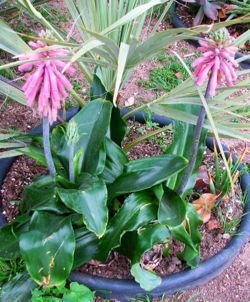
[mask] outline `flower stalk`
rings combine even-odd
[[[49,119],[48,117],[44,117],[43,120],[43,144],[44,152],[46,160],[50,172],[50,176],[55,177],[56,173],[56,171],[52,155],[51,151],[50,140],[50,130]]]
[[[189,180],[193,172],[195,165],[197,155],[199,147],[200,142],[201,134],[204,124],[206,116],[206,110],[204,106],[202,106],[200,110],[196,125],[195,127],[194,140],[191,154],[189,159],[189,163],[183,178],[180,186],[177,191],[181,196],[184,193]],[[210,94],[210,90],[211,80],[212,76],[210,75],[205,95],[205,98],[207,102],[211,100],[212,96]]]
[[[192,65],[196,68],[193,75],[197,76],[196,84],[199,86],[203,85],[208,78],[207,88],[205,94],[205,99],[208,103],[216,94],[217,86],[222,83],[222,78],[224,77],[227,86],[233,86],[234,81],[238,78],[235,69],[238,65],[234,58],[237,48],[233,44],[233,40],[226,29],[223,28],[219,30],[211,33],[209,39],[199,41],[201,46],[197,49],[204,53],[200,58],[196,59]],[[200,140],[202,130],[206,116],[206,110],[204,106],[202,106],[198,118],[195,129],[193,146],[189,161],[189,164],[184,175],[181,185],[177,191],[181,195],[185,192],[187,184],[193,172],[198,151]]]
[[[75,146],[79,140],[79,136],[77,124],[74,120],[70,120],[70,121],[67,126],[66,133],[66,138],[67,144],[69,148],[69,178],[71,183],[75,183],[75,177],[74,164]]]

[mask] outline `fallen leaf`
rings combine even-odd
[[[211,217],[211,213],[212,209],[214,206],[215,202],[219,195],[217,195],[210,193],[204,193],[206,194],[202,194],[199,199],[198,199],[192,202],[197,212],[200,216],[203,221],[203,223],[207,223],[210,219]]]

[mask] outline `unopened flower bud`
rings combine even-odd
[[[209,36],[209,38],[213,40],[218,43],[223,43],[227,41],[232,40],[228,31],[226,28],[223,28],[219,29],[210,33]]]
[[[71,119],[67,125],[66,133],[66,137],[67,143],[69,146],[75,145],[79,140],[79,136],[77,123],[72,119],[72,121]]]

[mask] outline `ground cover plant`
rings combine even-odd
[[[231,22],[215,25],[216,31],[210,34],[210,38],[200,42],[203,55],[194,62],[197,87],[191,77],[150,104],[153,111],[168,115],[176,119],[173,124],[175,131],[174,142],[164,155],[130,161],[121,146],[126,130],[126,126],[117,107],[119,90],[135,66],[174,41],[194,37],[200,31],[211,30],[207,26],[191,29],[170,29],[160,33],[154,33],[145,41],[138,41],[148,10],[164,1],[133,1],[101,2],[89,1],[76,4],[72,1],[65,1],[84,42],[79,43],[55,29],[34,7],[30,1],[18,1],[19,5],[48,28],[26,45],[2,20],[1,32],[11,34],[1,42],[1,48],[17,56],[17,61],[0,66],[1,69],[16,66],[24,75],[25,84],[22,91],[12,86],[10,82],[2,79],[0,85],[0,92],[33,108],[43,120],[43,135],[27,135],[13,132],[1,134],[1,148],[13,149],[2,153],[1,157],[22,154],[30,156],[49,169],[49,175],[42,176],[26,187],[20,210],[20,216],[0,230],[1,241],[0,257],[7,259],[24,258],[26,270],[35,283],[44,288],[63,285],[71,271],[91,259],[106,260],[112,250],[118,250],[132,261],[131,273],[143,289],[151,290],[161,283],[161,278],[141,265],[142,255],[158,243],[166,243],[172,237],[184,243],[186,249],[178,256],[192,268],[199,264],[199,244],[201,240],[199,229],[202,221],[195,208],[186,198],[195,181],[195,174],[201,162],[207,130],[212,129],[218,139],[218,133],[249,139],[248,135],[232,128],[233,123],[228,119],[236,116],[245,121],[245,117],[235,113],[242,105],[237,102],[241,96],[224,102],[238,87],[232,87],[237,77],[235,69],[239,66],[233,57],[237,49],[228,33],[223,27]],[[54,128],[50,134],[49,126],[56,121],[69,93],[77,100],[82,108],[74,117]],[[91,83],[90,102],[86,104],[73,88],[70,77],[78,67]],[[193,147],[186,143],[194,135],[196,143]],[[25,282],[34,285],[24,271]],[[228,88],[219,87],[225,78]],[[222,113],[227,113],[226,122],[222,122]],[[239,122],[237,126],[246,128],[245,122]],[[240,88],[248,82],[242,79]],[[237,22],[248,22],[247,17]],[[210,124],[204,121],[207,114]],[[183,61],[187,74],[189,69]],[[104,10],[107,16],[101,19]],[[133,112],[143,109],[144,105]]]

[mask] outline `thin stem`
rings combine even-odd
[[[75,183],[74,165],[74,161],[73,163],[74,157],[74,146],[73,144],[69,146],[69,178],[71,183]]]
[[[74,89],[70,90],[70,93],[75,100],[77,101],[79,106],[82,107],[86,104],[85,103],[82,99],[80,95],[74,90],[72,90]]]
[[[43,120],[43,142],[44,152],[46,160],[50,172],[50,176],[55,177],[56,173],[56,171],[53,160],[51,152],[50,143],[50,129],[48,117],[44,117]]]
[[[184,192],[188,182],[193,172],[193,171],[195,164],[199,146],[201,134],[204,124],[206,116],[206,110],[203,105],[200,110],[200,111],[197,122],[195,127],[194,140],[191,154],[189,159],[189,163],[185,173],[181,184],[177,191],[178,192],[181,196]],[[211,95],[210,97],[209,92],[210,81],[211,77],[210,78],[207,87],[205,95],[205,98],[207,101],[211,99]]]

